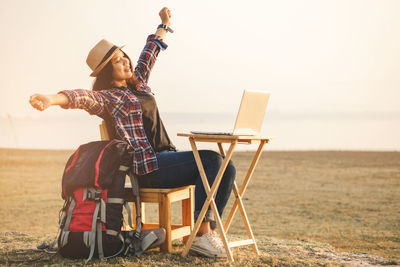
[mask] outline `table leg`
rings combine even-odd
[[[258,148],[256,153],[249,168],[244,181],[243,182],[239,192],[235,193],[235,189],[234,191],[236,198],[236,199],[231,210],[224,227],[226,233],[228,231],[233,218],[237,210],[239,203],[241,203],[241,199],[243,196],[251,177],[257,164],[261,154],[263,147],[266,142],[267,141],[261,141]],[[244,209],[243,204],[242,207]],[[237,191],[237,186],[236,189]],[[240,196],[240,201],[239,199]]]
[[[235,148],[237,141],[232,141],[227,154],[220,168],[212,186],[210,190],[210,188],[204,169],[201,160],[197,147],[193,138],[189,138],[190,143],[192,147],[193,152],[199,171],[205,190],[207,194],[207,198],[200,212],[198,219],[197,219],[193,230],[188,240],[182,255],[185,256],[187,255],[195,237],[199,229],[207,210],[210,204],[215,216],[217,224],[217,228],[224,244],[227,254],[229,260],[233,263],[233,256],[228,243],[224,230],[221,219],[218,212],[214,199],[215,194],[218,188],[223,175]]]
[[[255,253],[258,255],[259,255],[259,251],[257,246],[256,241],[253,234],[248,217],[243,205],[242,198],[239,193],[236,182],[234,184],[233,190],[238,202],[239,202],[238,206],[242,216],[242,219],[245,225],[248,237],[252,240],[252,243],[251,244]],[[227,230],[224,231],[227,233]]]
[[[219,150],[221,155],[224,157],[225,157],[225,152],[223,148],[222,143],[218,143]]]

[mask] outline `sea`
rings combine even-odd
[[[369,151],[400,151],[400,112],[294,112],[270,110],[265,117],[261,134],[271,140],[265,147],[265,150],[277,151],[302,150],[346,150]],[[0,114],[0,147],[5,148],[34,149],[75,149],[82,144],[100,139],[99,126],[101,119],[95,116],[90,116],[83,111],[76,110],[53,113],[49,112],[38,112],[32,115],[19,116],[8,114]],[[232,131],[236,114],[230,113],[179,113],[169,112],[161,114],[165,126],[171,139],[179,150],[190,150],[190,145],[188,139],[184,137],[178,137],[176,133],[187,133],[193,130],[214,131]],[[239,144],[236,150],[249,151],[257,149],[257,145]],[[215,144],[202,143],[197,145],[199,149],[217,149]]]

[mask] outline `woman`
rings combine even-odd
[[[139,182],[142,187],[152,187],[171,188],[195,184],[195,218],[196,220],[207,197],[192,152],[177,152],[168,135],[161,120],[155,100],[150,88],[147,84],[150,73],[160,50],[164,50],[168,47],[163,41],[168,31],[173,31],[169,28],[170,24],[171,13],[168,8],[163,8],[159,13],[162,23],[158,27],[155,34],[150,35],[134,69],[131,60],[121,49],[106,40],[102,40],[89,52],[87,63],[92,70],[91,76],[96,77],[92,90],[65,90],[53,95],[33,94],[29,100],[33,107],[42,111],[53,105],[58,105],[64,108],[78,108],[83,109],[106,120],[114,132],[115,138],[123,140],[129,143],[129,148],[133,153],[132,171],[139,177]],[[209,257],[227,257],[221,240],[215,232],[215,225],[211,224],[214,220],[211,210],[209,209],[190,250]],[[216,204],[221,215],[231,193],[236,173],[231,161],[225,172],[215,198]],[[222,156],[215,152],[201,149],[200,154],[211,187],[222,161]]]

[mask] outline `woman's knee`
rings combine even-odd
[[[236,169],[232,160],[230,160],[225,171],[225,175],[231,179],[234,180],[236,176]]]
[[[203,150],[199,151],[201,157],[204,164],[203,164],[205,168],[214,166],[216,169],[216,171],[218,171],[224,159],[222,155],[214,151],[210,150]],[[236,176],[236,169],[232,160],[230,160],[228,164],[224,173],[224,179],[227,179],[234,180]]]
[[[222,164],[223,159],[221,155],[218,153],[214,151],[210,150],[200,150],[199,153],[202,160],[203,164],[215,165],[216,167],[220,167]]]

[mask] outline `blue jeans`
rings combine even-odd
[[[139,177],[139,183],[142,188],[173,188],[190,185],[195,185],[195,210],[194,217],[196,221],[200,212],[207,197],[192,151],[186,151],[182,152],[163,152],[156,154],[159,168],[158,170]],[[236,174],[236,170],[231,160],[230,161],[223,176],[216,194],[215,201],[220,217],[226,205],[232,190]],[[222,164],[223,158],[219,153],[209,150],[200,150],[199,152],[207,178],[211,188],[219,169]],[[205,217],[204,221],[214,221],[214,217],[209,206],[207,213]]]

